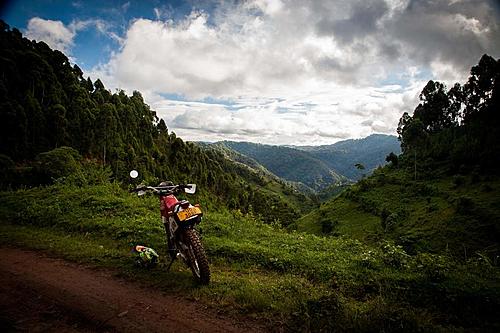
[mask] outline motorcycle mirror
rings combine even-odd
[[[130,173],[130,177],[134,179],[138,177],[139,174],[137,170],[131,170]]]
[[[196,191],[196,184],[188,184],[186,185],[190,187],[188,187],[184,188],[185,193],[190,194],[194,194]]]

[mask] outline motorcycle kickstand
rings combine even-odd
[[[167,272],[168,272],[172,265],[175,260],[180,256],[181,256],[183,255],[179,252],[177,252],[176,256],[172,258],[167,268]]]
[[[167,267],[167,272],[169,271],[173,263],[177,257],[173,257],[170,262],[168,266]]]

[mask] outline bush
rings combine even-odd
[[[110,166],[104,166],[94,160],[86,160],[81,164],[81,169],[67,176],[63,177],[57,179],[57,183],[68,185],[84,186],[105,184],[110,182],[113,174]]]
[[[414,194],[421,196],[432,196],[436,195],[438,191],[437,191],[435,187],[427,184],[425,183],[414,183],[412,190],[414,191]]]
[[[59,147],[47,152],[41,153],[37,156],[35,167],[37,171],[45,182],[48,183],[56,179],[74,174],[81,173],[81,166],[80,162],[81,158],[80,154],[74,149],[70,147]]]
[[[320,220],[320,223],[322,227],[322,232],[325,234],[331,234],[336,227],[338,226],[339,222],[338,220],[333,220],[326,218],[324,218]]]
[[[408,268],[409,264],[411,261],[411,256],[407,254],[401,245],[395,245],[391,243],[385,243],[382,247],[382,251],[383,255],[382,256],[384,263],[392,267],[399,268]]]
[[[391,163],[393,167],[397,167],[399,163],[399,160],[397,155],[392,152],[390,154],[386,156],[386,162]]]
[[[409,213],[408,212],[405,208],[399,208],[396,212],[391,212],[386,209],[383,210],[381,214],[381,224],[385,232],[393,231],[396,225],[397,225],[402,221],[407,218],[408,218]]]
[[[416,265],[415,269],[423,273],[430,281],[435,282],[440,282],[444,280],[452,267],[451,259],[444,256],[439,255],[435,255],[427,253],[420,253],[416,256],[415,265]]]

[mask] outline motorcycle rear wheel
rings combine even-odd
[[[185,240],[188,247],[189,257],[189,265],[193,274],[198,283],[205,285],[208,285],[210,281],[210,270],[207,256],[198,235],[194,229],[185,230]]]

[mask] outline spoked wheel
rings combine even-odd
[[[188,248],[189,261],[189,265],[196,280],[201,284],[207,285],[210,281],[210,272],[208,260],[205,251],[196,231],[193,229],[185,230],[185,241]]]

